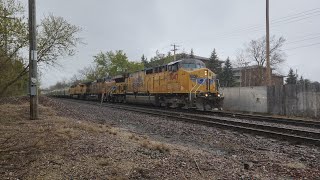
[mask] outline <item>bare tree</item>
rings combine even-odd
[[[252,61],[258,65],[258,66],[263,67],[266,63],[266,39],[267,38],[263,37],[262,38],[255,40],[250,41],[250,42],[245,49],[245,57],[250,61]],[[278,39],[273,36],[270,39],[270,64],[273,68],[285,61],[285,53],[280,49],[283,47],[284,43],[286,40],[282,37],[278,38]]]
[[[245,69],[246,71],[246,67],[251,64],[252,65],[257,65],[259,69],[258,80],[260,85],[261,84],[262,85],[264,81],[264,77],[263,68],[265,66],[266,62],[266,39],[267,38],[263,37],[256,40],[252,40],[246,45],[244,49],[239,50],[237,54],[237,61],[236,65]],[[277,69],[279,65],[281,65],[285,60],[286,55],[285,54],[282,50],[281,48],[283,47],[285,40],[283,37],[277,38],[276,39],[273,35],[270,39],[270,64],[273,69]]]
[[[39,28],[40,32],[38,35],[38,62],[53,66],[57,64],[58,57],[73,56],[75,53],[75,49],[80,42],[81,44],[81,39],[75,36],[81,29],[78,27],[69,23],[63,18],[54,16],[51,14],[43,19]]]
[[[84,77],[81,76],[83,75],[77,74],[75,75],[73,75],[70,80],[69,83],[70,85],[75,84],[77,84],[83,81]]]
[[[234,66],[237,67],[244,67],[249,64],[250,64],[250,62],[246,56],[246,52],[243,50],[239,50],[237,53],[236,57],[236,61],[234,62]]]
[[[87,66],[89,67],[84,67],[84,68],[78,71],[78,75],[82,81],[93,81],[99,78],[98,69],[97,71],[97,66]]]
[[[66,88],[70,86],[72,84],[65,79],[67,78],[63,78],[63,80],[62,81],[58,81],[55,85],[53,85],[48,88],[49,90],[60,89]]]

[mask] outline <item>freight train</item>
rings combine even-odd
[[[51,91],[48,94],[53,96],[86,99],[91,99],[93,98],[109,102],[147,104],[157,106],[165,106],[173,108],[196,108],[200,110],[209,110],[214,108],[221,109],[224,97],[218,90],[219,82],[216,78],[216,74],[206,67],[202,61],[195,59],[182,59],[164,65],[145,69],[137,72],[124,74],[108,79],[98,80],[91,82],[75,84],[69,88]]]

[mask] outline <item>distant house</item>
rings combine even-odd
[[[235,79],[237,86],[242,86],[240,87],[249,86],[263,86],[267,85],[266,78],[267,72],[266,67],[260,67],[256,65],[255,66],[251,66],[234,68],[233,70]],[[278,74],[272,73],[272,69],[271,71],[272,77],[271,84],[274,85],[283,85],[284,83],[284,76]],[[260,72],[263,75],[261,76],[260,77]]]

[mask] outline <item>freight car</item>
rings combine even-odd
[[[205,67],[205,65],[202,61],[195,59],[183,59],[160,66],[146,69],[132,73],[120,75],[108,80],[98,80],[93,82],[78,84],[70,87],[69,92],[70,97],[87,98],[91,96],[95,96],[101,100],[102,96],[105,101],[127,103],[148,104],[158,106],[165,106],[175,108],[196,108],[202,110],[208,110],[214,108],[221,109],[224,97],[218,92],[218,81],[215,74],[212,71]]]
[[[46,93],[46,95],[58,97],[68,97],[70,96],[69,92],[70,88],[64,88],[62,89],[57,89]]]

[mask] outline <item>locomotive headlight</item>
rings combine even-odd
[[[208,97],[208,94],[205,94],[205,97]]]
[[[221,95],[219,94],[216,96],[221,97]]]
[[[209,75],[208,74],[208,71],[206,69],[205,71],[205,76]]]

